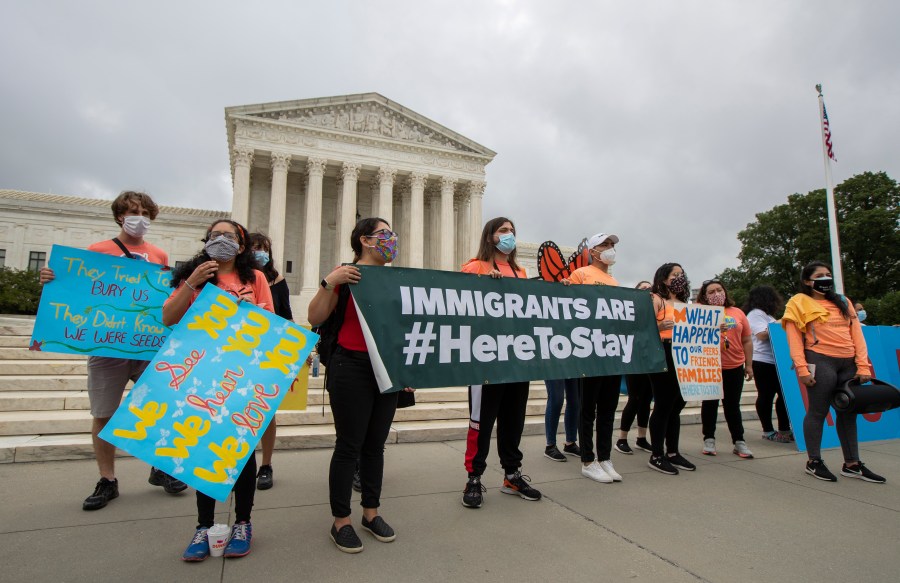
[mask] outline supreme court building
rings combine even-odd
[[[482,225],[482,200],[485,188],[485,167],[496,154],[489,149],[376,93],[368,93],[225,108],[225,116],[233,180],[232,217],[252,230],[266,233],[273,240],[273,255],[293,294],[294,313],[299,321],[305,319],[306,308],[321,279],[337,265],[351,260],[350,234],[359,217],[378,216],[388,221],[400,238],[396,266],[456,270],[476,252]]]

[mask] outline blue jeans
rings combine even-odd
[[[571,444],[577,440],[580,412],[578,392],[578,379],[565,379],[563,380],[545,380],[548,397],[545,412],[545,429],[547,444],[552,445],[556,444],[556,438],[559,420],[564,400],[566,404],[564,423],[566,442]]]

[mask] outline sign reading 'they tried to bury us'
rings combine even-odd
[[[164,343],[171,329],[162,323],[161,307],[172,291],[169,285],[171,273],[168,267],[140,260],[120,257],[58,245],[53,245],[48,265],[54,271],[55,279],[44,286],[33,331],[31,350],[81,354],[150,361]]]
[[[247,302],[242,302],[212,285],[206,285],[202,291],[101,433],[101,438],[164,471],[217,500],[224,501],[318,339],[318,335]]]

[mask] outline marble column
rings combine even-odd
[[[426,195],[428,203],[427,219],[428,227],[426,235],[425,247],[427,251],[426,260],[426,267],[430,269],[440,269],[440,257],[439,253],[440,237],[440,190],[435,186],[428,188]]]
[[[409,267],[409,256],[406,249],[410,227],[410,208],[411,188],[408,180],[405,180],[399,184],[394,200],[394,205],[397,215],[394,220],[395,226],[394,231],[398,233],[400,237],[399,246],[400,248],[399,261],[395,262],[396,266]]]
[[[453,203],[454,191],[457,179],[453,177],[442,176],[441,179],[440,206],[439,269],[450,271],[455,270],[454,262],[455,232],[455,227],[453,219]]]
[[[382,167],[378,170],[377,177],[379,188],[377,214],[374,215],[382,218],[393,226],[393,215],[392,211],[393,199],[393,185],[397,170],[391,167]]]
[[[410,226],[407,238],[407,243],[403,247],[407,249],[408,267],[424,268],[424,252],[425,248],[424,235],[425,220],[424,207],[424,191],[427,175],[420,172],[414,172],[410,177],[410,201],[409,208]]]
[[[234,167],[233,182],[232,220],[248,227],[249,213],[250,175],[255,151],[251,148],[237,146],[233,148],[233,161]]]
[[[302,251],[303,259],[301,285],[301,292],[306,299],[305,306],[315,293],[321,279],[320,266],[321,233],[322,213],[322,195],[323,179],[327,160],[323,158],[309,157],[307,163],[307,171],[308,177],[306,201],[304,245]]]
[[[335,211],[334,234],[334,241],[332,245],[332,252],[330,262],[333,266],[340,263],[340,230],[342,210],[341,206],[343,195],[343,185],[344,181],[342,173],[339,173],[335,181]],[[323,213],[324,216],[324,208]]]
[[[271,156],[272,178],[270,202],[270,211],[268,225],[268,235],[272,242],[272,256],[276,261],[275,267],[279,272],[283,272],[285,256],[284,251],[287,183],[287,175],[291,162],[291,154],[280,152],[272,152]]]
[[[484,181],[472,181],[469,185],[468,189],[469,195],[469,216],[470,228],[472,235],[470,238],[470,251],[472,257],[477,254],[480,243],[480,236],[483,228],[482,207],[482,202],[484,190],[486,185]]]
[[[357,201],[357,186],[361,165],[354,162],[344,162],[341,171],[343,186],[339,193],[336,245],[338,259],[338,263],[350,262],[353,258],[353,253],[349,243],[351,233],[356,223]]]
[[[370,206],[368,214],[363,218],[379,216],[380,203],[379,200],[379,193],[380,187],[377,178],[374,178],[369,181],[370,201]]]
[[[457,258],[457,263],[461,265],[463,263],[474,256],[470,252],[473,236],[471,232],[470,199],[468,192],[462,192],[457,198],[458,203],[457,242],[456,248]]]

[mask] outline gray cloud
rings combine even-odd
[[[147,189],[162,203],[221,209],[231,207],[223,108],[232,105],[376,91],[499,152],[489,169],[484,214],[513,216],[522,239],[571,245],[600,229],[621,235],[616,274],[625,285],[650,276],[661,262],[679,260],[697,282],[737,263],[737,233],[758,213],[784,201],[787,194],[821,188],[824,182],[814,84],[823,82],[834,132],[837,182],[865,170],[883,170],[900,179],[896,151],[900,110],[896,28],[900,7],[891,2],[647,2],[466,2],[231,2],[155,3],[136,7],[113,2],[15,3],[5,9],[6,32],[0,39],[2,91],[1,187],[107,198],[127,186]]]

